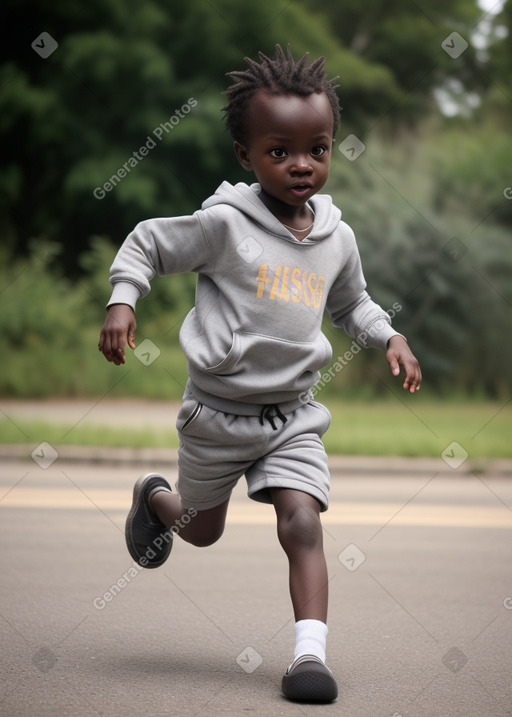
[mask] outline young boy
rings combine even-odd
[[[328,177],[333,141],[341,116],[333,83],[326,78],[323,57],[308,65],[306,56],[297,62],[278,45],[273,60],[260,53],[260,63],[247,58],[248,70],[230,73],[234,83],[226,92],[229,100],[224,110],[238,160],[244,169],[255,174],[257,185],[223,183],[194,215],[140,222],[122,246],[111,268],[112,296],[98,346],[108,360],[118,365],[125,363],[125,345],[135,349],[135,301],[149,292],[151,277],[194,270],[198,275],[195,306],[186,317],[180,332],[180,343],[188,361],[189,379],[176,425],[180,437],[178,494],[156,473],[138,479],[126,525],[127,546],[133,558],[148,569],[162,565],[171,552],[173,534],[179,525],[179,536],[195,546],[207,546],[218,540],[223,533],[231,490],[245,473],[250,498],[274,505],[279,540],[289,560],[290,590],[295,619],[296,645],[294,658],[282,681],[283,694],[291,700],[330,702],[337,698],[337,683],[325,663],[327,627],[328,578],[322,542],[321,512],[328,508],[329,476],[322,438],[330,423],[330,413],[308,393],[333,354],[320,326],[326,308],[334,325],[341,328],[363,345],[383,348],[394,376],[405,370],[404,388],[412,393],[420,388],[421,370],[405,339],[390,327],[389,316],[367,296],[354,236],[328,195],[318,195]]]

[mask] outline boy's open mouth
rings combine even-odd
[[[292,187],[290,187],[290,191],[295,195],[300,197],[308,193],[311,189],[311,185],[305,184],[300,184]]]

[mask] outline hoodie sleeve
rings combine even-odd
[[[113,292],[107,306],[117,303],[125,303],[135,308],[136,301],[149,293],[151,280],[155,275],[162,276],[186,272],[207,271],[212,262],[210,247],[205,235],[200,217],[200,211],[190,216],[172,218],[152,219],[139,223],[128,236],[119,250],[110,270],[110,282],[113,286]]]
[[[345,231],[343,235],[343,240],[346,244],[345,249],[348,253],[348,258],[336,280],[332,286],[327,301],[327,310],[334,326],[344,329],[348,335],[355,339],[361,346],[385,349],[390,338],[398,333],[391,326],[390,316],[377,304],[372,300],[367,292],[359,254],[353,232],[348,226],[344,225]]]

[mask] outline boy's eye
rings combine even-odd
[[[270,155],[274,157],[275,158],[282,158],[286,156],[286,150],[282,148],[275,148],[271,150],[270,151]]]
[[[326,147],[322,145],[318,145],[313,148],[311,152],[313,156],[320,156],[324,154],[327,150],[327,148]]]

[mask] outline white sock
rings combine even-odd
[[[295,622],[295,629],[296,643],[294,655],[294,660],[303,655],[308,654],[318,656],[324,663],[326,656],[326,641],[328,632],[328,628],[326,624],[318,620],[312,619],[306,619]]]

